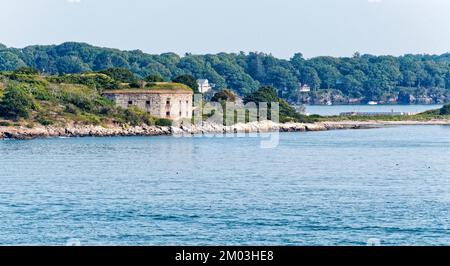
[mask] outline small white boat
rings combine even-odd
[[[368,105],[378,105],[378,103],[374,101],[370,101],[369,100]]]
[[[330,101],[329,100],[326,104],[326,105],[331,106],[334,104]]]

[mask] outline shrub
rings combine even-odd
[[[96,108],[99,110],[96,110],[97,113],[101,115],[108,116],[116,116],[118,112],[117,113],[117,108],[116,108],[113,106],[101,106]]]
[[[173,80],[174,83],[180,83],[186,85],[191,88],[194,92],[194,93],[198,93],[199,91],[198,85],[196,80],[193,76],[189,75],[183,75],[179,76],[174,79]]]
[[[172,126],[172,120],[163,118],[158,118],[157,120],[156,118],[155,125],[158,126],[166,126],[164,127]]]
[[[18,82],[25,83],[28,85],[37,85],[46,86],[48,83],[45,79],[37,75],[21,74],[14,72],[13,73],[6,75],[10,80],[13,80]]]
[[[271,108],[271,103],[275,102],[279,102],[279,119],[281,123],[290,122],[295,122],[310,123],[318,121],[316,118],[303,115],[299,113],[283,99],[279,98],[275,89],[271,87],[262,87],[257,91],[247,95],[244,99],[244,103],[253,102],[259,107],[259,103],[264,102],[268,102],[268,108]],[[270,111],[267,118],[271,119],[270,115]],[[264,119],[263,117],[259,119]]]
[[[87,113],[83,113],[83,114],[79,116],[80,119],[83,123],[93,125],[97,125],[101,124],[101,119],[96,115]]]
[[[9,127],[9,126],[13,126],[14,125],[10,122],[6,121],[0,121],[0,126]]]
[[[439,113],[441,114],[439,115],[450,115],[450,104],[446,105],[441,108]]]
[[[147,82],[153,83],[156,82],[164,82],[164,79],[158,74],[152,74],[148,76],[144,79]]]
[[[44,126],[46,126],[54,124],[55,123],[51,120],[45,117],[38,117],[37,116],[36,121],[39,123]]]
[[[89,111],[90,110],[93,108],[93,104],[91,100],[92,99],[90,99],[84,95],[78,94],[71,94],[69,98],[68,97],[68,102],[78,107],[83,110]]]
[[[138,126],[144,124],[150,125],[154,122],[151,116],[144,111],[134,106],[129,108],[124,111],[124,122],[125,122],[133,126]]]
[[[78,113],[79,115],[80,111],[76,106],[72,104],[68,104],[67,106],[66,104],[65,111],[65,112],[77,115]]]
[[[228,89],[224,89],[214,94],[214,95],[211,100],[211,101],[216,102],[220,102],[224,101],[231,102],[235,102],[237,97],[235,93]]]
[[[5,89],[4,95],[0,103],[0,115],[6,118],[11,118],[15,119],[22,118],[29,118],[30,110],[34,109],[35,106],[33,97],[25,88],[16,86],[18,87],[9,87]]]
[[[72,104],[84,111],[90,111],[94,109],[95,105],[94,101],[98,96],[94,94],[92,90],[87,89],[86,87],[74,86],[67,86],[62,88],[62,90],[60,91],[58,96],[63,105]]]
[[[129,87],[132,88],[140,88],[142,87],[142,83],[138,81],[134,81],[136,82],[129,83]]]
[[[54,99],[54,97],[50,92],[49,90],[42,86],[36,85],[30,88],[26,89],[34,96],[35,99],[45,101],[49,101],[53,99]]]
[[[34,75],[38,75],[39,73],[39,71],[37,69],[29,67],[20,67],[18,68],[13,72],[17,74]]]
[[[107,89],[115,89],[119,88],[119,83],[114,80],[106,74],[98,73],[85,73],[83,74],[67,74],[62,76],[54,77],[47,77],[47,81],[58,83],[77,84],[81,84],[98,90]]]
[[[138,82],[138,80],[136,76],[129,70],[125,68],[111,68],[100,71],[100,73],[107,75],[116,81],[124,83],[133,83]]]

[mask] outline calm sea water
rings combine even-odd
[[[281,134],[278,148],[261,150],[259,138],[225,138],[127,137],[105,138],[42,139],[27,141],[0,141],[0,245],[65,245],[69,239],[76,239],[85,245],[365,245],[369,238],[379,238],[384,245],[450,245],[450,127],[438,126],[414,126],[376,129]]]
[[[310,114],[328,115],[339,115],[340,113],[347,112],[400,112],[417,113],[435,109],[440,109],[443,105],[335,105],[331,106],[317,105],[306,105],[306,112]]]

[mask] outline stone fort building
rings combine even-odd
[[[185,118],[192,119],[193,103],[193,91],[189,88],[181,84],[169,83],[158,83],[148,88],[136,89],[111,90],[103,92],[103,96],[114,101],[116,105],[125,109],[132,106],[135,106],[147,112],[154,117],[171,119],[172,120],[177,120]]]

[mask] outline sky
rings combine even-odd
[[[335,56],[350,56],[356,52],[380,55],[400,55],[410,53],[440,54],[450,52],[450,0],[444,0],[0,0],[0,42],[8,46],[20,48],[30,45],[41,44],[58,44],[68,41],[86,42],[94,45],[129,50],[137,49],[153,54],[172,52],[182,55],[186,53],[200,54],[226,52],[255,51],[269,53],[281,58],[289,58],[295,53],[300,52],[307,58],[324,55]]]

